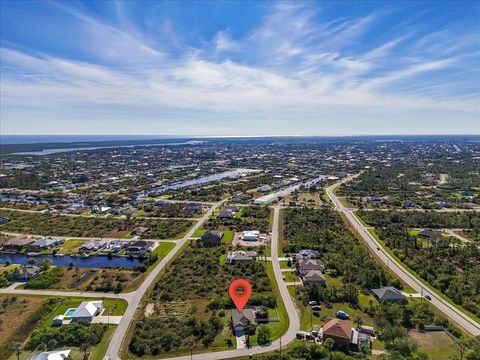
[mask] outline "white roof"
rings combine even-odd
[[[243,231],[242,236],[245,237],[258,237],[260,233],[258,230],[252,230],[250,231]]]
[[[90,317],[94,316],[97,311],[98,308],[102,307],[103,304],[102,301],[84,301],[86,302],[82,302],[72,315],[71,317],[74,318]]]
[[[65,360],[69,355],[71,351],[72,350],[68,349],[66,350],[58,350],[54,351],[44,352],[41,353],[36,356],[35,360]]]

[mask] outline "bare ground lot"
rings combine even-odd
[[[441,360],[446,360],[451,358],[451,356],[458,355],[457,347],[454,342],[446,333],[442,332],[425,332],[423,333],[416,330],[411,330],[408,334],[418,345],[418,351],[425,353],[432,359]]]

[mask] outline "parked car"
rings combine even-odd
[[[337,311],[336,313],[336,317],[343,320],[349,319],[349,316],[346,312],[342,311]]]

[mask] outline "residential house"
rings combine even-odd
[[[99,300],[100,301],[85,301],[80,304],[76,309],[74,313],[72,314],[71,319],[72,322],[77,321],[82,321],[91,322],[95,316],[98,316],[103,310],[103,301]]]
[[[39,275],[42,271],[40,267],[36,266],[23,266],[19,268],[18,268],[13,271],[9,277],[12,281],[27,281]]]
[[[380,205],[382,203],[382,199],[380,197],[372,196],[368,196],[364,198],[367,203],[371,205],[376,206]]]
[[[449,242],[443,235],[441,231],[435,230],[424,230],[420,232],[419,232],[417,236],[423,238],[428,238],[432,245],[433,245],[440,248],[445,248],[449,247],[450,243]]]
[[[368,334],[361,332],[355,329],[351,329],[350,341],[350,346],[358,350],[362,347],[372,348],[371,347],[372,345],[370,337]]]
[[[52,351],[42,352],[35,356],[30,358],[28,357],[27,356],[27,360],[64,360],[69,359],[69,356],[71,351],[72,350],[69,349],[65,350],[56,350]]]
[[[234,217],[233,212],[230,210],[223,208],[216,217],[222,219],[229,219]]]
[[[374,328],[372,326],[362,325],[358,327],[358,330],[359,332],[367,334],[371,336],[376,336],[376,334]]]
[[[112,213],[120,215],[128,216],[131,215],[137,211],[137,209],[131,205],[130,204],[126,204],[126,205],[119,207],[114,208],[112,211]]]
[[[140,241],[135,241],[129,244],[126,251],[132,254],[145,254],[149,252],[153,249],[154,245],[154,242],[150,241],[138,240]]]
[[[33,250],[38,250],[36,251],[42,250],[51,249],[56,247],[62,244],[65,241],[62,239],[40,239],[30,244],[29,247]]]
[[[318,257],[320,252],[308,249],[302,249],[304,250],[300,250],[295,256],[295,260],[298,261],[303,260],[314,259]]]
[[[253,230],[249,231],[243,231],[241,236],[243,241],[258,241],[260,234],[261,233],[257,230]]]
[[[373,294],[377,299],[380,302],[386,301],[387,302],[392,302],[394,303],[399,302],[405,299],[405,297],[400,290],[396,289],[395,287],[389,286],[388,287],[384,287],[379,289],[372,289]]]
[[[323,263],[318,260],[312,259],[307,259],[305,260],[300,260],[298,263],[298,267],[300,275],[305,275],[309,272],[314,270],[318,271],[323,272],[325,268],[323,264]]]
[[[138,226],[131,231],[131,234],[134,236],[141,236],[145,234],[149,229],[148,227]]]
[[[105,248],[108,243],[108,241],[106,240],[92,240],[83,244],[80,248],[81,251],[97,251]]]
[[[195,213],[200,213],[202,212],[204,208],[203,204],[195,203],[187,203],[184,208],[185,211]]]
[[[419,205],[412,201],[406,200],[408,201],[404,201],[400,204],[403,206],[409,208],[415,208],[420,209],[421,207]]]
[[[238,312],[238,310],[234,309],[232,311],[232,317],[233,329],[235,336],[239,336],[243,335],[245,327],[250,324],[255,325],[256,327],[257,323],[254,311],[250,308],[245,308],[242,312]]]
[[[322,330],[323,339],[332,338],[337,345],[344,346],[348,348],[350,341],[350,337],[352,330],[352,322],[348,320],[334,319],[330,319],[323,325]]]
[[[320,270],[311,270],[302,277],[302,278],[304,285],[315,284],[321,285],[322,286],[326,286],[326,279]]]
[[[235,205],[227,205],[222,208],[225,210],[233,212],[231,213],[236,213],[240,211],[240,207],[239,207]]]
[[[234,264],[255,261],[257,256],[257,252],[255,251],[229,251],[227,254],[226,260],[226,264]]]
[[[94,205],[91,210],[92,212],[92,214],[102,214],[107,212],[111,210],[111,207],[107,206],[98,205]]]
[[[423,230],[418,233],[417,236],[423,238],[430,238],[428,239],[435,238],[439,238],[443,237],[442,232],[437,230]]]
[[[220,231],[206,231],[201,237],[199,243],[206,247],[210,247],[217,246],[221,245],[221,241],[224,235],[224,233]]]
[[[20,248],[24,246],[28,246],[34,242],[34,240],[24,235],[20,235],[22,236],[12,237],[14,238],[7,237],[3,237],[0,241],[0,245],[3,245],[4,247],[11,248]]]

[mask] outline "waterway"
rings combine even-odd
[[[131,258],[119,256],[115,256],[110,259],[106,256],[74,257],[68,255],[62,256],[56,256],[45,254],[33,257],[23,253],[15,253],[15,254],[0,252],[0,264],[4,264],[8,262],[11,264],[28,265],[31,258],[35,259],[37,264],[39,264],[45,260],[51,260],[53,265],[56,266],[67,267],[72,264],[74,267],[85,268],[126,268],[131,269],[141,264],[140,260],[136,258],[131,259]]]
[[[235,169],[235,170],[219,173],[202,177],[162,186],[157,188],[153,191],[159,195],[167,191],[171,190],[175,190],[183,188],[192,187],[206,184],[220,180],[228,177],[235,178],[252,173],[261,171],[260,170],[244,169]]]
[[[276,200],[282,197],[284,197],[292,193],[298,189],[303,186],[308,187],[313,185],[325,179],[328,175],[320,175],[317,177],[312,179],[306,180],[300,183],[295,184],[285,188],[278,191],[258,198],[254,200],[254,204],[263,204],[271,202]]]
[[[191,141],[172,143],[145,144],[123,145],[104,146],[90,147],[61,148],[59,149],[46,149],[39,151],[30,151],[10,153],[9,155],[30,155],[41,156],[50,155],[58,153],[70,152],[79,151],[93,150],[102,149],[127,148],[138,147],[162,146],[185,145],[201,145],[204,141],[193,140]]]

